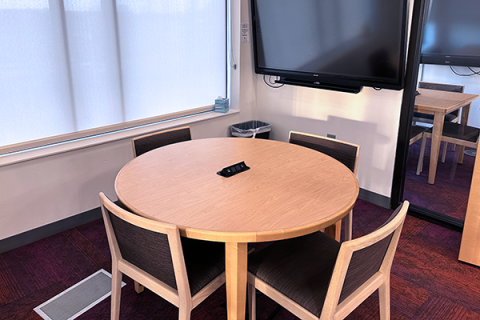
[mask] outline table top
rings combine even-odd
[[[355,175],[346,167],[336,160],[319,152],[293,144],[271,140],[240,138],[213,138],[194,140],[173,144],[150,151],[130,161],[118,174],[115,183],[116,192],[119,200],[134,212],[145,217],[178,225],[182,235],[192,238],[216,241],[248,242],[271,241],[303,235],[325,228],[348,214],[357,199],[359,188]],[[220,169],[242,161],[251,169],[228,178],[216,174]]]
[[[439,112],[447,114],[471,102],[479,97],[479,95],[473,94],[452,92],[435,90],[419,88],[417,89],[420,94],[415,97],[415,111],[419,112],[428,113],[432,113]]]

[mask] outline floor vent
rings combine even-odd
[[[34,311],[46,320],[72,320],[79,316],[106,298],[111,295],[111,274],[102,269],[100,270],[45,302],[35,308]],[[122,281],[122,287],[126,284]]]

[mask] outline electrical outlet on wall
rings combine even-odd
[[[327,137],[329,138],[336,139],[336,135],[334,134],[328,134],[327,132]]]
[[[241,42],[246,43],[250,42],[249,41],[249,23],[241,23]]]

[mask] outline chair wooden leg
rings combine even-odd
[[[190,310],[186,308],[179,308],[179,315],[178,319],[181,320],[190,320],[191,314],[191,310]]]
[[[340,242],[341,228],[341,224],[342,220],[338,220],[337,222],[325,228],[325,234],[329,236],[339,242]]]
[[[384,282],[379,288],[379,299],[380,315],[380,319],[383,320],[389,320],[390,318],[390,276],[389,274],[384,276]]]
[[[453,159],[453,162],[451,171],[450,176],[450,180],[453,180],[455,175],[457,165],[459,156],[459,150],[461,150],[461,148],[456,148]]]
[[[254,286],[249,283],[248,286],[248,296],[249,320],[256,320],[256,290]]]
[[[417,167],[416,175],[420,175],[423,169],[424,156],[426,147],[426,136],[424,135],[422,139],[422,140],[419,157]]]
[[[144,291],[144,286],[139,283],[140,282],[134,281],[134,286],[135,290],[138,294]]]
[[[113,267],[112,268],[112,281],[111,304],[111,320],[118,320],[119,318],[120,308],[121,290],[122,274],[115,266]]]
[[[351,210],[347,216],[345,218],[345,241],[348,241],[352,239],[352,222],[353,210]]]
[[[442,160],[441,158],[442,163],[445,163],[446,157],[448,146],[448,142],[444,141],[443,145]]]

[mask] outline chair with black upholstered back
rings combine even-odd
[[[455,145],[459,145],[472,148],[477,150],[480,133],[480,129],[476,127],[472,127],[467,125],[456,123],[445,122],[443,128],[442,132],[441,141],[448,143],[452,143]],[[424,132],[421,146],[419,160],[416,173],[418,176],[422,172],[425,152],[426,146],[426,139],[432,137],[432,130],[431,128]],[[456,167],[461,155],[459,152],[460,148],[457,148],[454,156],[452,169],[451,174],[451,179],[453,179],[455,173]]]
[[[357,170],[360,148],[358,145],[335,139],[304,133],[291,131],[289,137],[289,142],[295,144],[319,151],[341,162],[355,174]],[[351,210],[345,220],[345,240],[350,240],[352,237],[352,212]],[[341,221],[339,221],[337,230],[341,230]]]
[[[410,129],[409,145],[411,145],[417,141],[423,138],[425,132],[428,128],[422,126],[416,125],[412,125]],[[417,167],[418,169],[418,164]]]
[[[145,135],[132,139],[132,145],[135,158],[136,157],[142,154],[151,150],[171,144],[175,143],[180,142],[191,140],[191,136],[190,127],[187,126],[153,133]]]
[[[111,319],[119,319],[122,273],[140,283],[179,308],[179,319],[190,319],[191,310],[195,307],[225,282],[225,248],[223,243],[210,242],[190,239],[180,237],[179,230],[177,226],[151,220],[138,216],[119,207],[109,200],[104,194],[100,192],[100,200],[110,249],[112,257],[112,292]]]
[[[343,319],[374,292],[379,289],[380,319],[390,319],[390,272],[394,256],[409,204],[406,200],[390,217],[383,225],[373,232],[357,239],[340,243],[320,232],[296,238],[279,241],[249,256],[248,273],[248,287],[250,320],[255,320],[256,306],[255,293],[257,289],[301,319]]]
[[[409,145],[410,145],[423,138],[423,135],[424,133],[428,128],[421,126],[416,125],[412,125],[410,129]]]
[[[132,145],[134,157],[139,156],[151,150],[175,143],[191,140],[191,136],[190,127],[186,126],[187,127],[176,128],[148,134],[137,137],[132,139]],[[144,289],[142,285],[135,281],[135,289],[137,293],[141,293]]]
[[[437,83],[419,81],[418,88],[428,89],[433,90],[453,92],[464,93],[464,85],[447,84],[443,83]],[[413,121],[433,124],[434,115],[414,112]],[[459,118],[459,109],[445,115],[445,122],[458,122]]]
[[[428,89],[433,90],[453,92],[463,93],[465,86],[463,85],[450,84],[440,83],[427,82],[419,81],[418,88]],[[434,114],[429,114],[414,112],[413,119],[414,125],[418,122],[433,124],[434,118]],[[444,122],[449,122],[458,123],[459,121],[460,110],[459,109],[445,115]],[[444,141],[443,147],[443,151],[441,161],[445,162],[448,143]],[[455,145],[452,146],[455,148]]]

